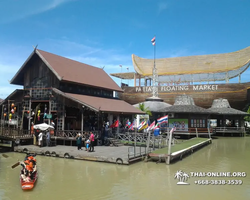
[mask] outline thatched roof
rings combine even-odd
[[[231,108],[231,107],[227,99],[225,99],[219,98],[221,99],[216,99],[214,100],[212,105],[211,108],[207,109],[208,110],[214,112],[216,112],[221,115],[248,115],[248,113],[235,109]]]
[[[154,65],[154,61],[157,69],[158,78],[158,82],[163,83],[170,83],[197,82],[201,82],[216,81],[230,79],[236,77],[240,74],[247,70],[250,64],[250,47],[249,47],[233,52],[217,54],[203,55],[191,56],[179,57],[161,58],[153,59],[143,58],[132,54],[132,60],[135,71],[140,77],[148,77],[152,78],[152,69]],[[134,74],[130,73],[113,73],[112,76],[124,79],[134,79]]]
[[[162,110],[162,112],[171,113],[194,113],[209,114],[213,112],[195,105],[193,98],[187,95],[181,95],[176,97],[174,105],[166,108]]]
[[[149,97],[151,98],[147,98],[146,101],[133,105],[135,107],[139,108],[139,104],[143,103],[145,107],[146,108],[152,112],[163,112],[162,109],[164,109],[172,105],[164,102],[163,101],[163,100],[159,98],[155,97]]]

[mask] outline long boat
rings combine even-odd
[[[33,177],[30,181],[24,181],[21,176],[22,172],[22,171],[21,169],[20,176],[20,180],[21,188],[24,190],[32,190],[34,187],[38,178],[38,173],[36,168],[36,172],[35,170]],[[28,155],[27,155],[25,159],[27,159]]]

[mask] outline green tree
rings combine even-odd
[[[139,109],[144,112],[150,116],[152,116],[152,114],[150,110],[149,110],[147,106],[146,108],[144,103],[140,103],[139,105]]]
[[[246,116],[245,115],[244,120],[250,122],[250,115]],[[247,111],[248,114],[250,114],[250,105]]]

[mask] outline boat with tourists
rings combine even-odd
[[[12,168],[14,168],[21,164],[22,168],[20,172],[20,180],[21,188],[24,190],[29,190],[33,189],[38,178],[38,174],[37,169],[36,160],[34,157],[37,155],[33,154],[27,154],[27,155],[24,160],[25,161],[20,161],[12,166]]]

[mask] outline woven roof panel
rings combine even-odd
[[[170,58],[166,58],[156,59],[155,61],[159,76],[164,75],[174,75],[189,74],[212,73],[217,73],[226,72],[239,69],[248,63],[250,59],[250,47],[234,52],[221,54],[216,54],[195,56],[191,56]],[[136,72],[144,76],[152,76],[152,69],[154,65],[154,59],[149,59],[141,58],[135,55],[132,55],[132,59],[134,67]]]

